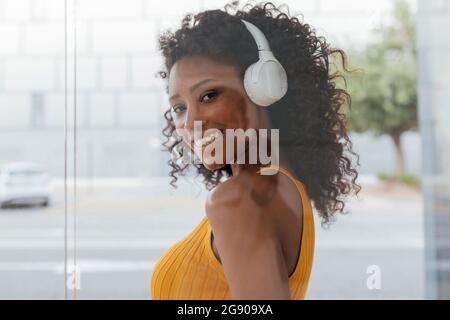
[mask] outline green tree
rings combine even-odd
[[[404,156],[401,143],[401,136],[405,131],[417,129],[417,104],[416,71],[415,26],[408,4],[402,0],[397,0],[394,6],[392,23],[388,26],[381,27],[373,31],[377,40],[367,46],[363,50],[355,51],[350,54],[350,60],[357,70],[348,77],[348,88],[352,98],[352,109],[350,115],[350,129],[359,132],[370,131],[377,135],[387,134],[391,137],[395,148],[396,160],[395,175],[400,177],[404,172]]]

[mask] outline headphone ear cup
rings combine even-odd
[[[252,64],[246,69],[244,76],[244,88],[250,100],[256,104],[258,104],[255,95],[255,84],[252,79],[253,79],[254,66],[255,66],[257,62]]]
[[[264,107],[268,106],[281,99],[287,93],[287,76],[285,70],[277,60],[270,59],[272,60],[261,60],[249,66],[246,71],[244,77],[244,87],[250,99],[256,104]]]

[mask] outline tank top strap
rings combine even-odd
[[[287,170],[279,165],[271,165],[259,168],[256,172],[259,173],[264,174],[264,171],[266,175],[273,174],[276,172],[281,172],[287,176],[297,187],[301,192],[302,197],[304,194],[304,186],[302,182],[297,179]]]
[[[307,223],[313,222],[313,212],[312,207],[309,196],[307,192],[306,188],[302,182],[294,177],[289,171],[279,165],[275,166],[272,165],[268,166],[262,167],[255,172],[262,173],[266,170],[274,170],[280,172],[284,174],[294,183],[298,190],[301,197],[302,206],[304,210],[304,218]],[[273,172],[270,173],[273,174]]]
[[[297,179],[286,169],[278,165],[274,166],[270,166],[262,167],[256,171],[258,173],[262,173],[266,170],[274,170],[284,174],[294,183],[298,190],[301,198],[301,203],[303,210],[303,219],[301,235],[301,245],[300,252],[294,272],[290,275],[290,279],[297,279],[302,285],[296,288],[294,293],[306,291],[306,288],[308,281],[304,279],[309,279],[314,252],[314,241],[315,236],[313,211],[309,196],[303,183]],[[274,172],[270,172],[270,174],[274,174]]]

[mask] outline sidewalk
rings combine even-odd
[[[130,182],[126,184],[97,184],[93,189],[79,187],[78,193],[77,218],[78,242],[78,260],[83,271],[80,298],[89,299],[148,299],[149,276],[154,264],[168,247],[183,237],[195,227],[204,215],[204,202],[206,193],[201,193],[191,184],[181,183],[178,192],[160,182],[156,183],[138,184]],[[313,268],[306,299],[420,299],[424,297],[424,279],[422,198],[418,190],[366,180],[359,196],[348,202],[348,214],[338,216],[336,221],[327,229],[322,228],[316,215],[316,244]],[[64,208],[61,188],[56,193],[54,204],[49,208],[0,210],[0,284],[0,298],[61,298]],[[366,284],[368,276],[367,267],[377,265],[381,271],[381,290],[369,290]],[[69,238],[69,254],[72,248],[71,232]],[[73,210],[69,204],[69,214]]]

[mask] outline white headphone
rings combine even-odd
[[[255,40],[258,48],[259,60],[248,67],[245,72],[244,79],[244,89],[251,100],[256,104],[260,106],[266,107],[281,99],[287,93],[287,77],[286,72],[282,65],[274,56],[269,46],[267,39],[259,28],[247,21],[240,19],[244,24]]]

